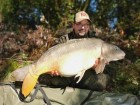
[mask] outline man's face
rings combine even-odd
[[[83,36],[87,34],[89,30],[89,24],[90,24],[88,20],[84,19],[86,20],[83,20],[79,22],[73,24],[73,28],[75,32],[76,35]]]

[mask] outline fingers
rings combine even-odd
[[[58,71],[54,71],[54,75],[59,76],[60,75]]]
[[[95,61],[95,65],[94,63],[93,68],[95,68],[99,65],[100,61],[100,59],[98,59]]]
[[[60,75],[58,71],[56,70],[52,71],[49,73],[53,76],[59,76]]]

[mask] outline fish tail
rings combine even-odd
[[[39,75],[34,74],[31,69],[30,71],[29,69],[29,72],[26,76],[23,82],[22,87],[22,91],[21,92],[24,96],[25,97],[30,94],[31,90],[32,91],[36,84],[38,79]]]

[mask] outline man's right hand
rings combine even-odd
[[[95,61],[95,65],[94,63],[93,68],[95,68],[99,65],[100,61],[100,58],[99,58]]]

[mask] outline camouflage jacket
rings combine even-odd
[[[69,40],[74,39],[84,38],[88,38],[95,37],[95,33],[92,33],[92,35],[89,31],[88,34],[83,36],[79,36],[75,35],[74,31],[73,31],[67,34],[62,36],[58,39],[56,41],[57,44],[64,43]]]

